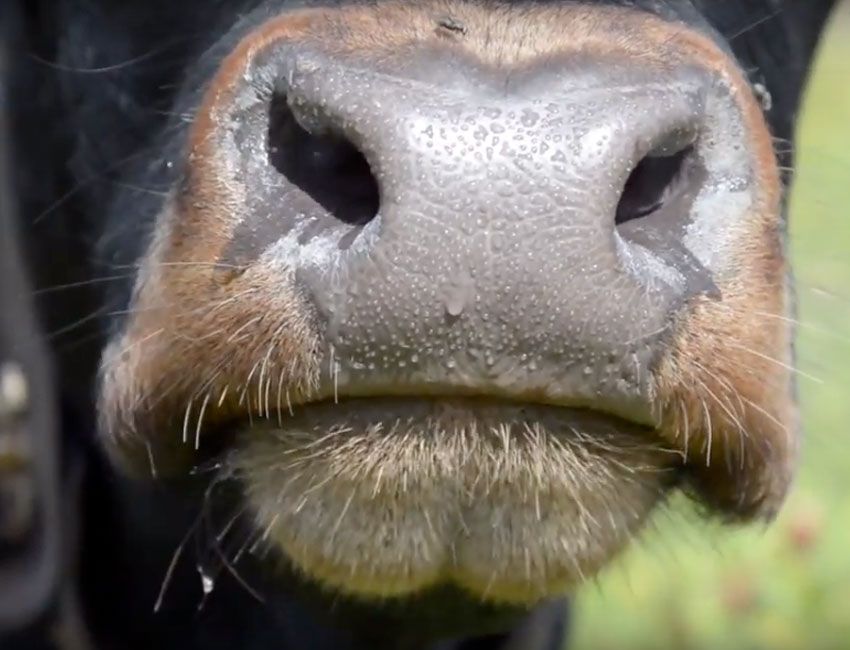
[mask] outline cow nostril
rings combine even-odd
[[[643,158],[631,173],[626,183],[617,208],[615,221],[617,225],[649,216],[657,211],[685,190],[687,183],[686,163],[693,150],[693,146],[689,146],[671,155],[660,155],[652,153]]]
[[[303,127],[290,108],[284,96],[275,95],[271,102],[268,139],[268,154],[271,165],[291,183],[324,209],[329,217],[348,225],[362,227],[377,215],[380,201],[378,184],[367,160],[358,148],[338,130],[325,125],[309,130]]]

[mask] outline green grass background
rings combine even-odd
[[[806,440],[801,473],[780,519],[769,529],[723,529],[702,524],[683,501],[660,516],[642,540],[578,595],[575,611],[575,625],[570,648],[581,650],[685,649],[812,650],[850,648],[850,4],[847,0],[832,21],[809,88],[798,140],[798,175],[792,202],[792,246],[799,286],[800,313],[799,350],[801,372],[801,392]]]

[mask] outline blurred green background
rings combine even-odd
[[[800,384],[806,438],[802,471],[780,520],[768,529],[729,530],[699,522],[686,503],[680,501],[657,519],[652,531],[578,595],[571,648],[583,650],[702,649],[792,650],[850,649],[850,1],[845,1],[832,20],[808,91],[798,141],[798,174],[792,200],[792,245],[799,285],[800,321]]]

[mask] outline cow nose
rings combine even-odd
[[[617,64],[588,56],[556,66],[544,61],[520,71],[416,59],[381,68],[302,46],[283,46],[255,61],[217,115],[213,150],[229,176],[217,183],[241,188],[237,223],[220,259],[223,269],[243,268],[259,260],[286,268],[316,313],[325,359],[319,393],[327,395],[424,394],[483,394],[605,409],[647,423],[653,422],[649,374],[681,306],[698,293],[713,292],[725,208],[747,200],[752,174],[731,94],[706,71],[694,65],[642,67],[639,60]]]

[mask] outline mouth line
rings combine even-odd
[[[441,391],[427,392],[412,392],[401,390],[390,392],[349,392],[278,404],[261,406],[260,410],[251,410],[252,414],[272,420],[285,421],[285,418],[309,411],[351,407],[371,407],[386,403],[389,413],[396,413],[403,406],[420,406],[430,404],[436,407],[454,408],[472,413],[485,409],[495,409],[514,410],[518,413],[535,410],[567,414],[571,413],[610,421],[614,426],[618,423],[631,429],[638,428],[649,434],[656,433],[659,428],[637,418],[632,419],[600,409],[578,403],[572,404],[536,399],[530,396],[486,393],[469,389],[460,388],[450,393]],[[245,412],[239,419],[247,418],[248,408]]]
[[[340,404],[355,401],[365,401],[456,402],[465,401],[472,404],[513,407],[544,408],[582,411],[597,414],[649,429],[658,429],[657,423],[647,413],[623,414],[610,409],[601,408],[589,397],[553,394],[545,388],[519,389],[515,386],[505,387],[490,385],[483,389],[473,383],[453,382],[433,382],[393,383],[381,381],[366,383],[360,386],[352,385],[340,386],[324,385],[316,390],[298,395],[287,396],[283,404],[274,405],[288,411],[310,407]]]

